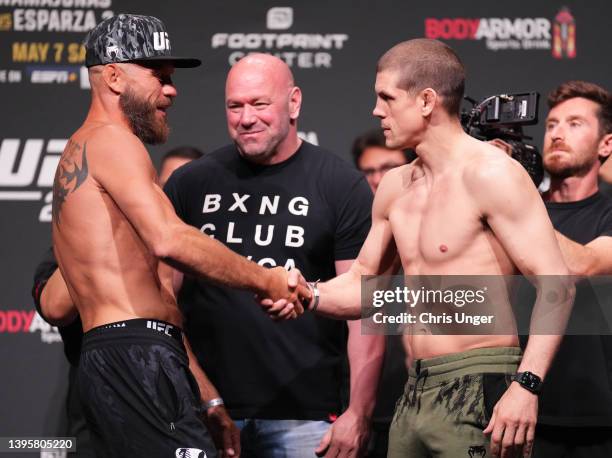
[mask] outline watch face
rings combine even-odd
[[[523,386],[531,391],[537,391],[539,388],[541,383],[541,379],[536,375],[528,371],[519,374],[521,375],[517,374],[518,376],[516,380]]]

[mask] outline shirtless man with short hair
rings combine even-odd
[[[92,90],[92,102],[85,122],[71,137],[61,157],[53,186],[53,244],[61,272],[82,321],[85,333],[79,368],[79,387],[97,451],[102,456],[176,456],[189,448],[215,456],[199,416],[200,406],[195,381],[190,372],[180,330],[182,318],[172,291],[172,276],[157,274],[162,261],[185,272],[204,277],[214,282],[295,301],[300,290],[288,289],[286,270],[266,269],[234,253],[223,245],[182,222],[158,185],[155,171],[143,143],[162,143],[168,135],[166,113],[177,93],[171,79],[175,67],[196,67],[199,60],[173,57],[163,22],[153,17],[123,14],[101,22],[86,38],[86,58]],[[308,296],[307,289],[300,287],[304,296]],[[298,303],[294,311],[301,311]]]
[[[375,87],[377,101],[373,114],[380,119],[388,148],[414,148],[418,157],[413,163],[391,170],[384,176],[375,196],[370,233],[349,272],[319,286],[320,298],[316,311],[323,315],[336,318],[360,318],[361,276],[388,274],[398,253],[406,275],[512,275],[520,270],[523,274],[536,276],[536,286],[542,291],[539,275],[560,275],[556,293],[565,298],[558,310],[560,324],[564,323],[573,298],[573,284],[565,277],[568,273],[543,204],[526,171],[497,148],[470,137],[462,129],[458,115],[464,88],[464,68],[455,53],[443,43],[433,40],[417,39],[398,44],[382,56],[378,63]],[[404,337],[413,362],[405,394],[398,403],[390,432],[388,457],[445,457],[498,455],[511,456],[516,452],[528,454],[532,446],[539,398],[522,384],[508,382],[509,376],[518,371],[544,379],[562,336],[532,335],[522,360],[517,335],[423,335],[415,334]],[[265,301],[261,304],[274,310],[284,304]],[[538,313],[544,295],[540,294],[534,314]],[[483,433],[491,434],[491,446]],[[309,307],[315,308],[316,296]]]

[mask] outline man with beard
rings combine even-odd
[[[36,310],[43,319],[53,326],[57,326],[63,342],[65,356],[69,364],[67,395],[59,420],[60,428],[57,435],[75,437],[78,443],[79,457],[95,457],[95,450],[91,443],[89,431],[77,389],[76,377],[81,350],[81,344],[83,333],[82,324],[57,265],[52,248],[48,248],[35,271],[32,293]],[[211,405],[211,400],[219,398],[219,394],[198,366],[190,353],[190,366],[196,377],[204,406],[208,406],[203,413],[204,420],[212,435],[216,446],[228,456],[232,456],[239,451],[239,432],[223,405]],[[194,159],[202,156],[202,152],[193,147],[183,146],[171,150],[164,154],[159,169],[159,181],[161,187],[175,169]]]
[[[360,248],[369,229],[372,194],[363,176],[334,154],[300,139],[297,132],[302,95],[288,66],[277,57],[253,52],[234,64],[227,77],[225,98],[228,131],[233,143],[186,165],[172,175],[165,189],[179,216],[186,222],[227,244],[235,251],[264,265],[296,267],[312,278],[328,279],[347,270]],[[359,322],[350,323],[348,333],[345,323],[311,315],[291,322],[275,324],[252,307],[249,295],[232,288],[208,285],[198,279],[186,278],[180,294],[180,305],[186,316],[186,332],[200,363],[222,395],[230,414],[240,428],[243,457],[274,458],[315,457],[315,452],[328,457],[361,457],[367,440],[384,344],[383,336],[361,336]],[[350,366],[350,400],[348,408],[342,413],[343,365],[347,352]]]
[[[181,222],[158,185],[155,171],[143,143],[162,143],[168,136],[166,113],[177,93],[170,79],[175,67],[194,67],[200,64],[198,60],[172,56],[167,32],[162,22],[154,17],[122,14],[101,22],[88,34],[85,43],[92,98],[90,109],[82,126],[71,136],[59,162],[53,188],[53,245],[61,273],[82,321],[84,334],[78,372],[79,389],[97,453],[103,456],[172,456],[184,453],[214,455],[214,449],[199,415],[200,405],[196,382],[190,372],[181,329],[182,318],[173,295],[171,265],[214,282],[295,301],[299,290],[288,289],[286,272],[282,269],[265,269],[232,252],[218,242]],[[299,303],[290,313],[301,312]]]
[[[603,162],[607,160],[612,152],[612,96],[608,91],[592,83],[581,81],[570,81],[559,86],[548,97],[549,112],[546,122],[543,153],[544,168],[551,176],[551,187],[543,196],[565,260],[572,273],[579,276],[612,275],[612,201],[598,191],[598,173]],[[556,358],[551,367],[540,401],[540,414],[533,457],[538,458],[560,457],[577,458],[612,457],[612,342],[609,335],[565,335]],[[575,305],[568,326],[568,334],[596,334],[605,319],[592,289],[586,283],[578,285]]]

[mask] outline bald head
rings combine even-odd
[[[256,53],[248,55],[237,62],[229,72],[226,83],[226,110],[229,133],[243,157],[258,163],[274,163],[294,153],[299,143],[297,136],[297,121],[301,104],[301,90],[294,85],[293,75],[287,64],[275,57],[267,54]]]
[[[246,79],[244,78],[266,80],[269,84],[280,87],[289,88],[294,87],[294,80],[292,72],[286,63],[277,57],[268,54],[260,53],[251,53],[244,57],[234,64],[227,77],[227,84],[236,79]]]
[[[414,39],[400,43],[389,50],[379,59],[376,72],[395,71],[399,74],[398,87],[412,93],[418,92],[426,88],[431,88],[441,97],[443,106],[450,115],[458,115],[464,91],[465,81],[465,69],[459,58],[451,48],[440,41],[428,39]]]

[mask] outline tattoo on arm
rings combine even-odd
[[[60,223],[60,215],[61,209],[69,193],[76,191],[81,186],[88,176],[88,168],[86,152],[86,141],[82,146],[78,143],[70,139],[59,163],[56,172],[53,187],[53,195],[52,212],[53,220],[58,226]],[[80,167],[75,160],[82,150]]]

